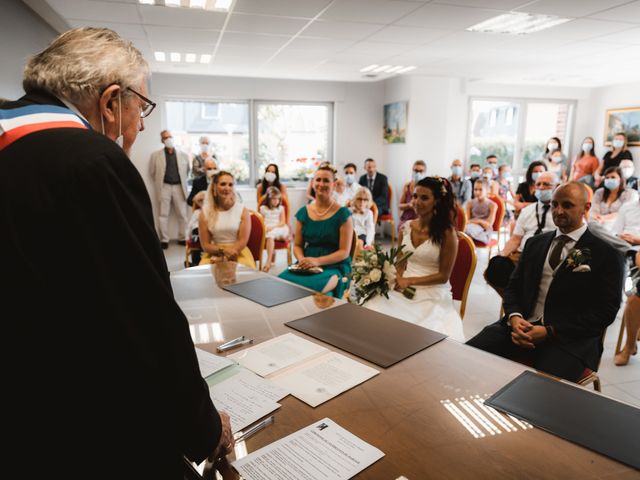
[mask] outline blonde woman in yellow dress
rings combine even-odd
[[[251,226],[249,212],[236,198],[234,177],[228,172],[222,171],[214,176],[208,189],[203,210],[199,220],[199,229],[201,246],[204,251],[200,265],[227,260],[235,261],[255,269],[256,265],[251,253],[247,246],[250,234]]]

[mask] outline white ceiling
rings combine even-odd
[[[376,79],[366,79],[358,70],[370,64],[413,65],[419,67],[406,75],[452,76],[492,82],[545,84],[579,86],[599,86],[640,80],[640,0],[241,0],[236,0],[230,13],[141,5],[135,0],[44,0],[70,27],[101,26],[111,28],[132,41],[143,53],[155,72],[352,81],[377,80],[390,77],[382,73]],[[525,37],[467,32],[467,27],[507,11],[518,11],[571,17],[572,21]],[[214,54],[210,65],[162,63],[154,61],[153,51]]]

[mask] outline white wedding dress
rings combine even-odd
[[[445,284],[422,286],[415,286],[417,292],[412,300],[407,298],[399,291],[389,291],[389,300],[383,296],[378,295],[364,303],[364,307],[397,318],[404,320],[447,335],[452,338],[461,342],[465,341],[463,332],[462,321],[458,313],[454,308],[449,281]],[[409,221],[403,227],[403,252],[413,252],[407,263],[407,267],[403,277],[426,276],[437,272],[439,268],[440,247],[429,240],[425,241],[416,248],[412,244]]]

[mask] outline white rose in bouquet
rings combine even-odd
[[[370,272],[369,276],[372,283],[377,283],[375,282],[381,281],[380,280],[382,276],[382,272],[380,269],[376,268]]]
[[[396,270],[395,266],[388,261],[385,260],[384,264],[383,265],[383,272],[387,281],[390,285],[394,283],[395,281],[396,274]]]

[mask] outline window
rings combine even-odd
[[[497,156],[500,163],[506,163],[512,166],[515,171],[523,174],[530,163],[542,157],[547,140],[553,136],[560,138],[565,155],[569,156],[574,102],[565,101],[485,99],[470,99],[470,122],[467,142],[469,163],[479,163],[484,166],[486,156],[493,154]]]
[[[307,181],[321,162],[331,161],[330,148],[330,137],[332,113],[332,104],[310,104],[272,103],[260,102],[256,104],[257,132],[257,171],[260,176],[268,164],[273,163],[278,165],[281,178],[285,180]]]
[[[307,181],[320,162],[332,160],[333,103],[310,103],[246,101],[226,102],[183,100],[170,100],[165,102],[166,128],[172,132],[176,146],[193,156],[199,153],[199,137],[208,136],[212,153],[216,156],[220,168],[229,171],[235,176],[237,184],[254,185],[261,177],[267,164],[276,163],[279,167],[281,179],[287,181]]]

